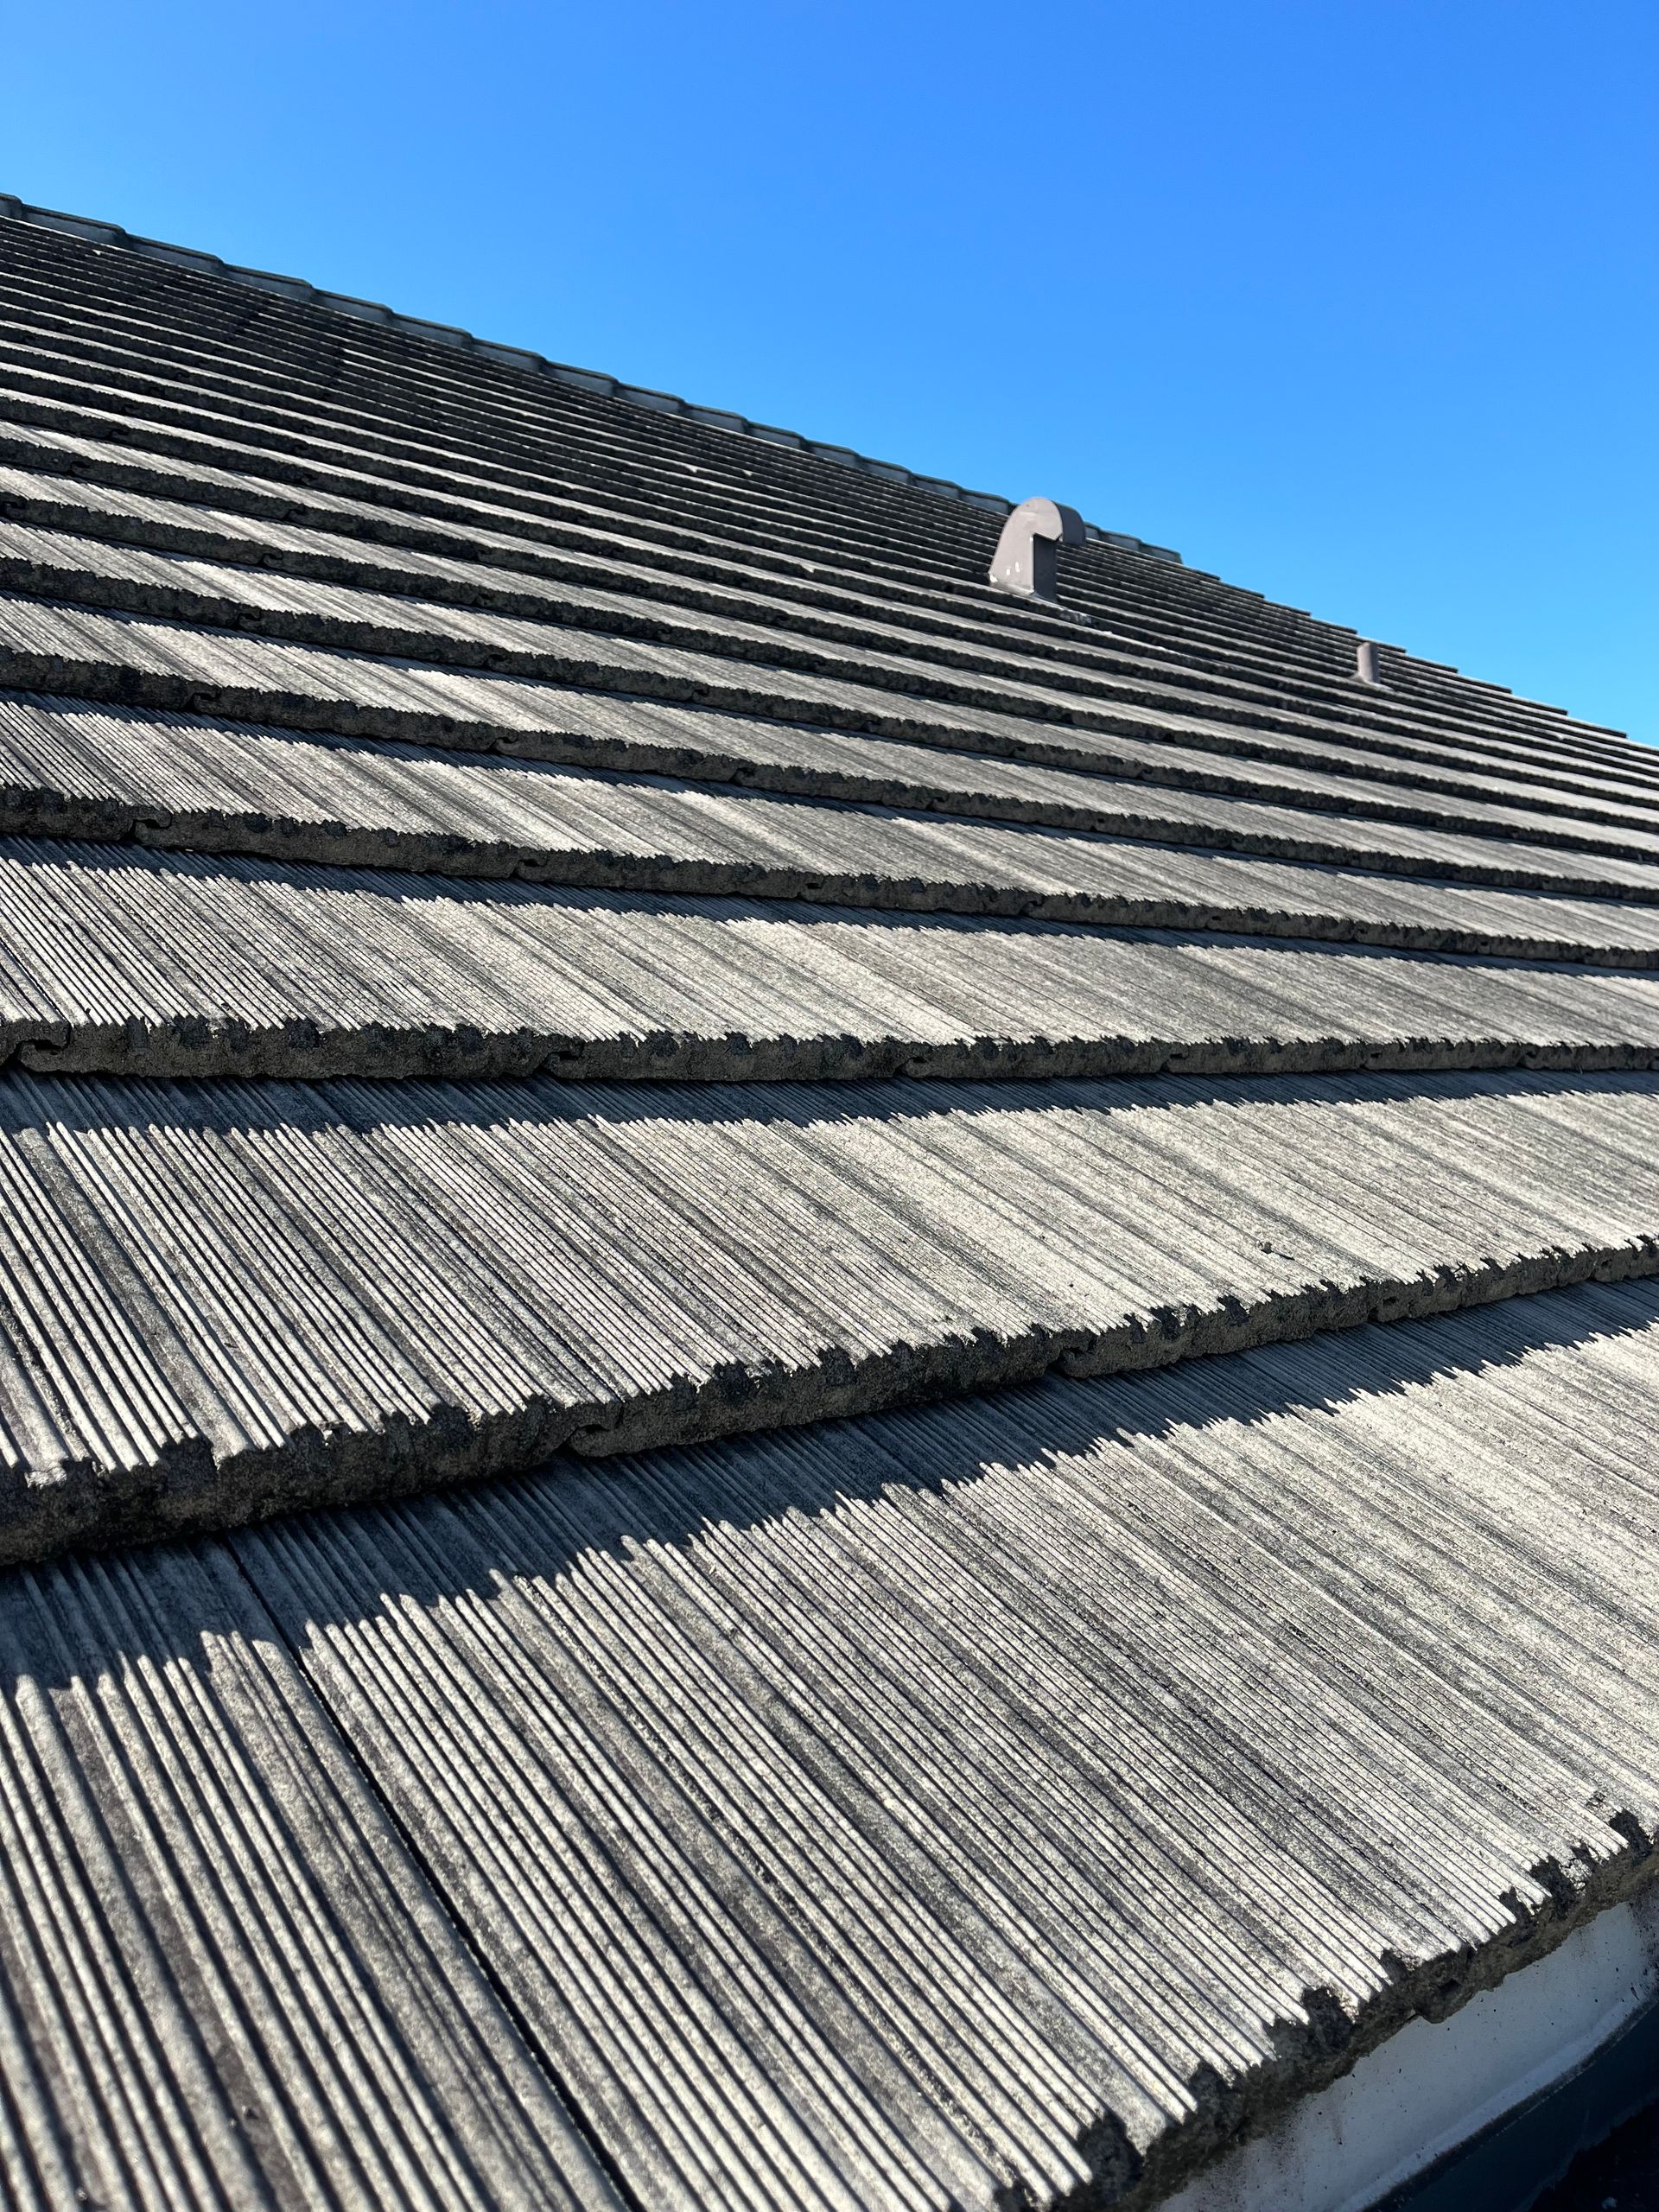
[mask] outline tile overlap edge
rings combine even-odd
[[[919,492],[1005,515],[1016,503],[999,494],[971,490],[776,426],[757,423],[734,412],[703,406],[595,371],[553,361],[532,350],[480,339],[463,329],[406,315],[379,303],[320,289],[304,280],[227,263],[213,254],[132,234],[113,223],[47,209],[0,192],[0,219],[16,220],[283,296],[303,304],[396,330],[398,334],[521,369],[653,411],[679,416],[709,427],[793,449]],[[1179,553],[1092,524],[1084,524],[1089,538],[1116,550],[1180,565]]]

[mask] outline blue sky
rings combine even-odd
[[[1659,439],[1655,431],[1659,247],[1659,10],[1643,4],[1272,0],[992,6],[977,0],[702,0],[696,5],[286,0],[279,9],[82,1],[10,11],[0,188],[421,313],[1016,497],[1042,491],[1273,596],[1659,741]]]

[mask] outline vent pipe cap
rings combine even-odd
[[[1080,546],[1085,542],[1085,527],[1077,511],[1043,497],[1027,499],[1007,516],[988,573],[990,582],[999,588],[1028,597],[1053,601],[1057,595],[1057,545]]]

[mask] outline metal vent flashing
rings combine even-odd
[[[0,216],[124,251],[396,330],[400,334],[507,365],[655,411],[681,416],[708,426],[799,451],[914,490],[1007,515],[1016,503],[998,494],[966,489],[947,480],[920,475],[898,464],[877,461],[843,447],[814,441],[788,429],[754,423],[734,412],[698,405],[671,394],[633,385],[608,374],[555,362],[531,350],[480,339],[462,329],[401,314],[383,304],[318,289],[304,280],[229,264],[215,255],[131,234],[116,224],[39,207],[10,194],[0,194]],[[1179,553],[1086,523],[1086,537],[1114,548],[1179,565]]]

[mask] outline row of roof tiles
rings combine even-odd
[[[830,2207],[1152,2201],[1416,2011],[1452,2005],[1641,1884],[1659,1829],[1647,1707],[1655,1354],[1654,983],[1659,883],[1659,777],[1624,740],[1393,652],[1379,690],[1353,682],[1352,635],[1098,539],[1068,555],[1058,614],[990,591],[991,515],[413,333],[86,225],[0,223],[0,1543],[14,1560],[94,1541],[106,1554],[0,1577],[1,2172],[19,2202],[106,2203]],[[292,1510],[467,1478],[482,1487],[391,1510]],[[1171,1064],[1274,1074],[1134,1077]],[[213,1528],[222,1540],[107,1551]]]
[[[730,410],[704,406],[601,372],[557,363],[529,349],[479,339],[463,329],[402,314],[379,303],[316,288],[306,281],[227,263],[217,256],[133,234],[111,223],[63,213],[0,194],[0,218],[24,222],[131,252],[152,261],[254,288],[328,313],[341,314],[394,330],[400,335],[456,350],[639,406],[803,452],[933,496],[967,502],[1001,516],[1014,504],[1000,494],[967,490],[948,480],[918,474],[899,464],[873,460],[843,446],[817,441],[776,426],[757,423]],[[1179,555],[1128,535],[1086,524],[1091,536],[1116,548],[1177,563]]]

